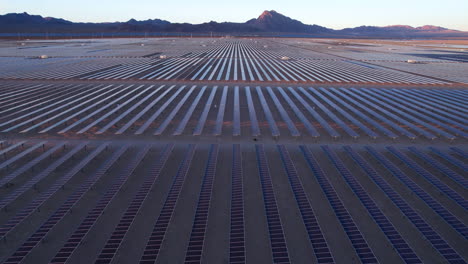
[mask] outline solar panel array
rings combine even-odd
[[[377,139],[381,138],[436,139],[449,140],[466,139],[468,124],[466,104],[462,102],[467,98],[462,90],[418,89],[328,88],[301,87],[243,86],[105,84],[96,85],[89,84],[54,85],[25,85],[5,87],[1,92],[3,96],[0,102],[0,133],[76,135],[124,135],[185,136],[222,135],[264,137]],[[200,114],[200,119],[193,119]]]
[[[175,252],[179,252],[181,261],[190,263],[212,258],[211,243],[217,243],[218,258],[234,263],[249,261],[248,251],[255,250],[255,244],[243,242],[254,233],[263,232],[267,237],[256,239],[269,241],[269,251],[256,250],[257,257],[267,262],[284,263],[298,261],[316,261],[320,263],[334,263],[352,256],[363,263],[385,262],[386,258],[409,263],[426,262],[430,260],[454,263],[465,263],[466,253],[462,241],[466,240],[465,208],[450,198],[450,193],[439,194],[438,188],[442,184],[451,187],[454,192],[466,193],[466,189],[453,178],[444,177],[448,167],[454,176],[461,177],[464,172],[439,155],[446,155],[460,162],[465,158],[460,153],[449,148],[437,146],[438,154],[427,147],[375,147],[328,145],[319,146],[315,145],[214,144],[148,144],[134,143],[122,146],[112,143],[55,141],[41,142],[31,140],[18,142],[6,140],[2,149],[6,151],[3,162],[11,161],[9,170],[5,168],[0,171],[7,178],[10,172],[16,175],[2,191],[2,203],[9,205],[2,213],[1,237],[5,246],[0,249],[3,263],[16,263],[32,261],[59,263],[82,261],[100,263],[128,261],[144,263],[163,262],[173,258]],[[417,166],[432,173],[432,180],[428,181],[410,172]],[[30,152],[36,170],[29,170],[31,163],[24,163],[24,151],[40,145]],[[133,245],[131,235],[144,232],[144,241]],[[33,194],[27,196],[16,195],[17,190],[31,191],[31,181],[35,182]],[[299,246],[312,249],[306,255],[291,249]],[[243,205],[255,194],[262,199],[253,204]],[[433,167],[426,161],[429,157],[444,166]],[[98,250],[83,257],[83,251],[91,248]],[[376,244],[374,240],[376,235],[388,238]],[[395,204],[396,210],[389,212],[386,203]],[[295,230],[300,230],[307,236],[298,238]],[[53,249],[46,241],[54,237]],[[399,159],[403,157],[407,165],[400,165]],[[189,227],[175,232],[179,225]],[[381,250],[389,245],[395,251]],[[161,195],[166,195],[166,199],[154,200]],[[315,200],[315,195],[323,196],[323,200]],[[256,214],[247,213],[255,206]],[[179,247],[171,247],[172,243],[180,243]],[[221,235],[226,243],[217,240]],[[198,163],[205,168],[196,169]],[[199,198],[193,202],[188,197]],[[221,224],[212,219],[222,219]],[[185,234],[179,238],[178,231]],[[197,183],[189,186],[188,181]],[[347,192],[354,194],[348,198]],[[187,211],[189,205],[195,207]],[[223,163],[218,162],[221,155]]]
[[[0,42],[0,263],[394,263],[468,263],[467,188],[468,93],[464,84],[464,63],[448,51],[391,41],[227,38],[179,38],[6,41]],[[420,59],[420,63],[406,63],[406,59]]]
[[[200,49],[198,44],[193,48],[188,47],[184,54],[169,56],[165,55],[155,56],[161,52],[138,57],[106,56],[75,56],[71,57],[59,56],[48,59],[36,59],[29,57],[0,57],[2,71],[0,78],[7,79],[53,79],[110,80],[175,80],[198,81],[224,81],[288,82],[336,83],[415,84],[448,84],[452,82],[415,74],[409,73],[360,62],[355,62],[337,57],[329,59],[312,59],[305,57],[285,56],[281,53],[271,50],[266,43],[246,40],[224,40],[211,43]],[[110,48],[101,50],[114,50]]]

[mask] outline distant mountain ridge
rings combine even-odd
[[[246,24],[259,29],[269,32],[284,32],[307,33],[316,33],[320,32],[325,33],[329,33],[333,31],[333,30],[321,26],[315,25],[307,25],[297,20],[292,19],[277,12],[273,10],[271,11],[264,11],[256,20],[255,18],[250,20],[245,23]]]
[[[298,34],[315,37],[373,37],[396,38],[451,36],[458,37],[456,36],[468,37],[468,32],[453,30],[441,27],[429,25],[418,27],[413,27],[405,25],[395,25],[382,27],[372,26],[363,26],[352,28],[347,28],[340,30],[336,30],[317,25],[308,25],[272,10],[273,11],[265,11],[257,18],[249,20],[244,23],[240,23],[226,22],[220,23],[212,21],[207,23],[198,24],[180,23],[173,23],[159,19],[152,19],[140,21],[134,19],[124,22],[94,23],[77,23],[58,18],[44,17],[37,15],[31,15],[27,13],[13,13],[4,15],[0,15],[0,33],[90,33],[113,32],[177,32],[192,33],[210,32],[232,34],[253,34],[266,35],[274,33],[281,35],[291,35]]]

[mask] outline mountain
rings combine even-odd
[[[256,19],[252,19],[246,22],[246,24],[265,31],[270,32],[278,32],[301,33],[329,33],[333,30],[320,26],[316,25],[307,25],[297,20],[292,19],[277,12],[273,10],[271,11],[265,11]]]
[[[108,33],[117,33],[121,35],[134,32],[201,33],[213,33],[240,35],[278,36],[349,38],[418,38],[441,37],[468,37],[468,32],[458,31],[436,26],[428,25],[417,27],[402,25],[396,25],[383,27],[365,26],[335,30],[317,25],[308,25],[272,10],[263,12],[259,17],[249,20],[244,23],[238,23],[226,22],[220,23],[212,21],[207,23],[198,24],[180,23],[173,23],[159,19],[151,19],[140,21],[134,19],[124,22],[96,23],[77,23],[58,18],[46,17],[24,13],[16,13],[0,15],[0,33],[20,34],[31,33],[39,34],[50,33],[70,34],[77,33],[91,34]]]
[[[23,13],[13,13],[0,16],[0,23],[2,26],[7,25],[17,25],[22,24],[27,25],[36,24],[47,24],[51,25],[58,24],[66,24],[70,25],[74,23],[63,19],[59,19],[50,17],[44,17],[37,15],[29,15],[29,14],[25,12]]]
[[[158,19],[150,19],[142,21],[138,21],[134,19],[130,19],[130,20],[126,22],[127,24],[134,25],[146,25],[159,26],[163,26],[171,24],[169,21]]]
[[[422,37],[428,37],[435,36],[433,37],[452,36],[467,36],[468,34],[467,32],[458,31],[436,26],[427,25],[420,27],[413,27],[406,25],[394,25],[390,26],[381,27],[371,26],[363,26],[352,28],[347,28],[342,30],[338,30],[339,34],[346,35],[352,37],[365,37],[369,36],[386,38],[385,37],[403,38]]]

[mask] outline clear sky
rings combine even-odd
[[[468,0],[324,0],[233,0],[227,1],[211,0],[71,0],[0,0],[0,14],[26,12],[33,14],[62,18],[76,22],[103,22],[126,21],[132,18],[140,20],[157,18],[175,22],[203,23],[211,20],[219,22],[244,22],[252,18],[256,18],[265,10],[275,10],[280,13],[308,24],[315,24],[336,29],[366,25],[382,26],[400,24],[415,26],[430,24],[455,29],[468,31]]]

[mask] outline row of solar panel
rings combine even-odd
[[[72,192],[66,199],[14,253],[4,263],[19,263],[30,253],[65,216],[74,206],[116,162],[130,147],[126,145],[112,151],[111,155]],[[138,149],[101,196],[53,259],[52,263],[63,263],[68,260],[135,170],[143,160],[152,146],[146,146]],[[373,167],[352,148],[348,146],[343,148],[433,246],[450,263],[464,263],[463,258],[411,207]],[[395,249],[406,263],[421,263],[420,259],[379,207],[330,146],[322,146],[322,150],[336,167],[348,185],[386,236]],[[306,146],[300,146],[300,150],[361,261],[365,263],[376,263],[377,259],[368,243],[315,158],[313,152]],[[314,212],[309,199],[285,145],[278,145],[279,153],[312,247],[319,263],[334,263],[333,257]],[[174,145],[166,145],[147,173],[138,191],[109,238],[95,263],[110,263],[118,250],[137,214],[171,154]],[[263,145],[256,145],[257,164],[264,202],[273,260],[277,262],[285,263],[289,262],[289,256],[268,162]],[[140,261],[142,263],[153,263],[157,258],[190,167],[196,149],[196,145],[189,145],[171,186]],[[187,263],[201,262],[206,226],[208,222],[211,194],[217,165],[218,145],[212,145],[210,149],[185,259]],[[233,145],[230,259],[233,263],[245,262],[244,229],[242,166],[240,145]],[[0,227],[1,238],[7,237],[19,224],[25,220],[101,153],[109,147],[109,143],[103,143],[84,156],[82,160],[58,178],[43,192],[31,201]],[[370,154],[384,166],[461,235],[466,239],[468,232],[466,225],[393,163],[378,151],[371,147],[365,147],[366,152]],[[57,160],[28,180],[24,184],[2,200],[3,208],[9,204],[73,156],[87,148],[87,141],[68,150],[63,150]],[[59,143],[39,153],[38,146],[45,146],[46,142],[40,142],[12,156],[1,164],[21,156],[24,152],[35,153],[44,159],[46,152],[49,157],[70,143],[64,142]],[[450,154],[431,147],[431,155],[445,159],[458,160],[464,151],[458,148]],[[400,151],[393,147],[387,147],[388,152],[405,161],[411,169],[419,173],[418,165]],[[438,189],[444,183],[427,170],[425,179]],[[13,143],[14,148],[5,147],[4,155],[13,152],[26,142]],[[429,154],[419,155],[421,150],[411,147],[408,150],[424,161]],[[10,173],[15,175],[19,171],[24,171],[24,167],[19,167]],[[462,176],[445,166],[443,172],[448,169],[452,174]],[[459,195],[454,189],[446,196]],[[15,182],[16,178],[10,178],[9,182]],[[24,166],[32,165],[27,162]],[[464,209],[463,204],[458,205]]]
[[[281,61],[282,56],[259,44],[254,44],[249,41],[222,41],[201,50],[197,48],[188,49],[186,55],[161,59],[145,58],[51,58],[47,60],[32,60],[24,59],[20,61],[9,59],[0,78],[13,79],[70,79],[74,78],[87,80],[102,79],[124,80],[128,79],[151,80],[232,81],[321,82],[334,83],[372,83],[419,84],[447,84],[447,82],[432,78],[376,66],[370,67],[362,64],[339,60],[305,60],[292,57]]]
[[[201,135],[210,128],[212,135],[224,135],[230,127],[234,137],[247,133],[242,127],[250,127],[250,136],[261,136],[268,127],[272,136],[277,137],[281,135],[281,127],[285,127],[292,137],[306,136],[315,137],[323,136],[322,128],[332,139],[347,136],[354,138],[365,136],[378,139],[381,133],[387,137],[394,139],[402,135],[411,139],[421,137],[432,140],[439,138],[451,140],[458,138],[468,138],[468,120],[466,116],[468,109],[462,101],[467,98],[462,92],[454,90],[406,89],[347,89],[259,87],[223,87],[193,86],[111,85],[67,85],[58,87],[51,85],[38,85],[27,87],[9,87],[0,92],[3,96],[0,102],[0,126],[2,133],[15,132],[26,133],[30,132],[47,133],[55,131],[59,134],[73,132],[78,134],[89,133],[100,134],[113,133],[119,135],[135,130],[134,134],[138,135],[146,133],[150,128],[154,129],[152,135]],[[197,115],[201,116],[196,123],[190,121]],[[226,114],[233,118],[225,118]]]

